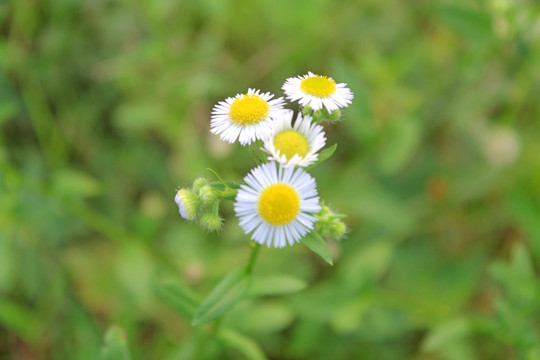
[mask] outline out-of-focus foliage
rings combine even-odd
[[[531,0],[363,1],[301,0],[289,1],[67,0],[9,0],[0,3],[0,358],[92,360],[114,356],[135,359],[446,359],[540,359],[540,288],[538,277],[540,253],[540,4]],[[201,176],[213,177],[205,168],[214,168],[225,178],[238,182],[254,164],[247,152],[208,133],[211,107],[218,101],[253,87],[278,94],[285,79],[310,70],[349,84],[356,98],[344,112],[345,121],[327,128],[328,144],[340,143],[334,157],[313,170],[321,194],[332,207],[348,215],[349,236],[340,243],[332,243],[334,266],[329,266],[302,245],[284,249],[263,249],[253,275],[274,280],[264,298],[247,298],[223,319],[223,331],[212,338],[213,324],[192,327],[193,310],[225,274],[247,262],[250,248],[228,204],[223,211],[227,221],[221,233],[208,233],[180,219],[173,199],[175,187]],[[304,290],[290,295],[286,286]]]

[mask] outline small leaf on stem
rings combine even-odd
[[[316,162],[306,167],[305,166],[305,170],[309,170],[317,166],[321,163],[326,160],[333,155],[337,147],[337,144],[335,144],[331,146],[326,148],[321,151]]]
[[[300,241],[316,254],[322,258],[326,262],[331,265],[333,265],[332,255],[330,249],[324,240],[317,232],[313,231],[300,240]]]

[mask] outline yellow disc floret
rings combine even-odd
[[[267,101],[255,94],[248,94],[238,98],[231,104],[229,112],[229,118],[234,122],[241,125],[252,125],[266,118],[268,115],[270,107]]]
[[[336,90],[336,84],[334,80],[325,76],[313,76],[305,78],[301,81],[300,86],[301,90],[308,94],[313,95],[319,97],[326,97],[332,95]]]
[[[294,130],[284,130],[275,135],[273,141],[275,148],[283,155],[289,160],[294,156],[298,154],[302,158],[306,156],[309,150],[309,143],[305,136],[299,132]]]
[[[258,206],[258,210],[262,218],[272,225],[277,226],[286,224],[294,220],[299,213],[300,205],[300,197],[294,188],[289,185],[280,183],[269,186],[263,190],[260,196]]]

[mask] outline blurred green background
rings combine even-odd
[[[257,345],[269,359],[540,359],[540,286],[538,280],[540,247],[540,5],[537,1],[501,0],[402,1],[398,0],[333,1],[163,0],[9,0],[0,4],[0,359],[100,359],[104,334],[113,323],[124,329],[133,359],[257,359]],[[177,186],[188,185],[198,176],[214,177],[205,169],[211,167],[228,180],[239,181],[255,164],[242,146],[226,144],[208,132],[211,106],[252,86],[282,96],[281,86],[287,77],[304,74],[309,70],[349,84],[356,98],[344,112],[344,122],[327,127],[328,144],[338,143],[337,154],[313,171],[321,195],[333,209],[347,214],[350,233],[341,243],[330,242],[335,262],[331,268],[303,246],[263,250],[255,271],[258,275],[289,274],[307,282],[307,289],[292,295],[263,297],[243,302],[224,318],[224,325],[245,336],[233,345],[205,338],[204,332],[159,300],[151,284],[172,277],[204,297],[224,275],[247,261],[250,249],[228,202],[221,211],[227,220],[221,233],[209,233],[181,219],[173,199]]]

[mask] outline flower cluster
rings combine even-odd
[[[275,98],[272,94],[253,89],[220,102],[213,108],[210,126],[210,131],[229,143],[237,141],[243,146],[254,144],[261,148],[263,156],[262,163],[250,171],[241,184],[225,182],[217,175],[219,182],[210,184],[203,178],[197,179],[191,187],[178,190],[175,198],[181,216],[185,219],[197,222],[209,230],[218,230],[223,224],[218,213],[221,199],[235,200],[234,209],[242,230],[258,243],[279,248],[296,243],[313,231],[326,238],[339,239],[345,234],[346,226],[342,221],[343,215],[336,214],[320,202],[315,179],[306,171],[306,167],[313,167],[331,155],[336,146],[322,150],[326,143],[324,129],[319,123],[338,120],[342,117],[340,109],[351,104],[353,93],[342,83],[337,83],[330,77],[317,75],[310,72],[306,75],[287,79],[282,88],[289,100],[296,101],[303,107],[294,120],[294,112],[284,108],[285,102],[283,98]]]

